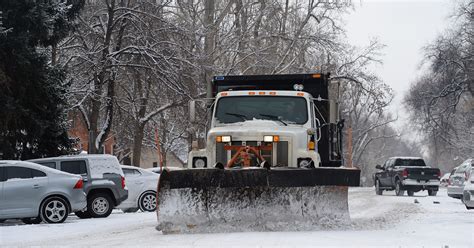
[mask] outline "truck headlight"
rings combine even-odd
[[[279,136],[277,135],[267,135],[263,137],[263,141],[266,142],[278,142],[279,140]]]
[[[193,168],[206,168],[207,166],[207,158],[205,157],[196,157],[194,158],[193,159]]]
[[[220,143],[223,142],[230,142],[232,141],[231,136],[217,136],[216,138],[216,142]]]

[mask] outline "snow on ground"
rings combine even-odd
[[[387,246],[398,247],[402,246],[455,247],[474,247],[474,211],[467,211],[462,203],[458,200],[447,197],[445,189],[441,189],[436,197],[427,196],[427,192],[417,192],[414,197],[398,197],[392,192],[384,192],[384,196],[376,196],[372,188],[351,188],[349,192],[349,204],[352,221],[352,225],[340,230],[305,232],[270,232],[198,234],[164,235],[155,230],[156,220],[156,213],[129,213],[125,214],[120,211],[114,211],[112,215],[104,219],[78,219],[72,214],[65,223],[56,225],[24,225],[17,221],[8,221],[0,226],[0,246],[29,246],[33,245],[62,246],[82,246],[86,245],[95,246],[149,246],[172,247],[240,247],[244,246],[259,247],[275,247],[353,246]]]

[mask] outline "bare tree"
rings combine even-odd
[[[460,4],[456,13],[452,28],[450,28],[425,48],[425,63],[428,68],[427,72],[413,84],[405,100],[411,112],[412,119],[418,128],[422,130],[431,147],[430,151],[433,161],[438,164],[454,166],[452,161],[461,158],[473,157],[474,128],[472,124],[474,120],[474,64],[473,47],[474,33],[474,1],[467,1]]]

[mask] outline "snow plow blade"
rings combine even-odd
[[[348,186],[359,186],[360,170],[341,168],[323,168],[309,169],[287,168],[277,168],[269,170],[261,168],[250,169],[192,169],[176,171],[170,171],[164,170],[160,177],[157,196],[157,214],[158,224],[157,229],[165,234],[172,233],[203,233],[226,232],[259,231],[304,231],[337,228],[350,223],[348,204]]]

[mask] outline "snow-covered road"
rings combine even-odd
[[[474,211],[467,211],[462,203],[458,200],[447,197],[445,189],[441,189],[437,197],[429,197],[426,192],[416,193],[414,197],[396,197],[393,192],[384,192],[384,196],[376,196],[372,188],[351,188],[349,195],[349,200],[352,225],[340,230],[305,232],[268,232],[205,234],[163,235],[154,229],[156,222],[156,215],[152,213],[133,213],[125,214],[116,210],[111,216],[105,219],[88,219],[82,220],[71,215],[65,223],[56,225],[25,225],[15,221],[9,221],[0,225],[0,246],[62,245],[121,246],[199,247],[239,247],[243,246],[260,247],[288,246],[295,247],[334,246],[389,246],[398,247],[402,246],[467,247],[474,247]]]

